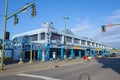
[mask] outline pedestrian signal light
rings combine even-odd
[[[6,32],[5,39],[9,39],[10,36],[10,32]]]

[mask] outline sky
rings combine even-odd
[[[37,14],[35,17],[31,17],[31,8],[28,8],[26,12],[22,12],[18,14],[19,21],[17,25],[14,25],[14,17],[13,17],[8,20],[7,21],[7,26],[6,30],[10,32],[10,37],[14,36],[16,34],[22,33],[28,31],[34,30],[37,29],[42,28],[42,25],[40,25],[44,22],[53,22],[55,28],[61,31],[62,30],[64,30],[64,21],[63,17],[68,17],[70,18],[66,21],[67,26],[66,24],[67,29],[71,29],[74,33],[75,35],[83,37],[87,37],[103,43],[106,43],[111,45],[115,48],[116,48],[120,49],[120,26],[106,27],[106,32],[102,32],[101,27],[103,25],[107,25],[111,23],[114,24],[120,24],[120,0],[8,0],[8,16],[18,10],[22,8],[25,4],[33,2],[35,2]],[[0,0],[0,38],[2,38],[3,34],[4,12],[5,8],[5,1],[7,0]]]

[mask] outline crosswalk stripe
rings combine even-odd
[[[36,75],[26,74],[17,74],[15,75],[22,76],[29,77],[42,79],[49,80],[59,80],[61,79],[57,79],[45,76]]]

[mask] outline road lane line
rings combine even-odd
[[[26,74],[17,74],[15,75],[22,76],[34,78],[36,78],[48,80],[59,80],[61,79],[57,79],[45,76],[36,75]]]

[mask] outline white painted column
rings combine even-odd
[[[87,46],[87,41],[85,41],[85,46]]]
[[[62,35],[62,43],[64,43],[64,35]]]
[[[42,34],[38,33],[38,41],[40,41],[41,35]]]
[[[79,40],[79,44],[81,45],[81,40]]]
[[[46,61],[45,60],[45,50],[42,50],[42,62]]]

